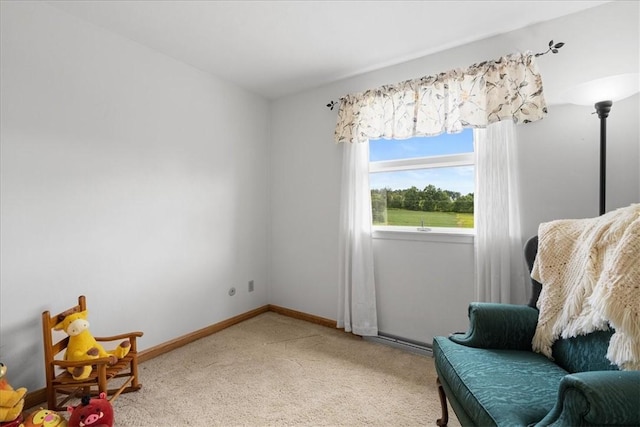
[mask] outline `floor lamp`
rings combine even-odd
[[[606,128],[607,118],[612,108],[613,102],[619,101],[635,94],[640,90],[640,74],[635,73],[612,76],[590,81],[574,87],[565,92],[565,100],[570,103],[580,105],[593,105],[600,121],[600,153],[599,176],[599,214],[603,215],[606,210],[606,139],[607,133]]]

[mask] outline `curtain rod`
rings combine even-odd
[[[548,48],[546,51],[537,53],[533,56],[537,57],[542,56],[551,52],[553,54],[557,54],[560,48],[561,48],[566,44],[563,42],[554,43],[552,39],[548,44]],[[325,106],[331,109],[332,110],[339,105],[339,101],[337,102],[332,100]]]

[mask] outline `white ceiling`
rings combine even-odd
[[[310,1],[80,1],[49,1],[47,2],[78,17],[271,99],[298,92],[368,71],[399,63],[449,48],[596,6],[607,1]]]

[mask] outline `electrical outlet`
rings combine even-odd
[[[229,296],[234,296],[236,293],[236,289],[233,287],[231,287],[228,292]]]
[[[250,280],[248,283],[248,290],[249,292],[253,292],[254,290],[254,280]]]

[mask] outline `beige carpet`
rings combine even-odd
[[[140,374],[143,387],[139,392],[121,395],[114,403],[116,426],[130,426],[417,426],[434,425],[440,413],[433,359],[380,344],[368,342],[342,331],[268,312],[140,365]],[[449,426],[459,426],[452,411]]]

